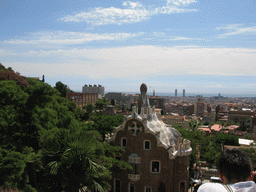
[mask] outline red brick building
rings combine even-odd
[[[189,156],[193,150],[190,146],[190,141],[181,138],[180,133],[175,129],[165,124],[157,118],[154,106],[152,109],[149,105],[148,97],[146,94],[147,88],[145,84],[141,84],[141,91],[142,105],[140,111],[135,105],[132,109],[132,114],[126,117],[122,125],[118,126],[113,134],[106,136],[106,141],[115,146],[122,146],[125,150],[122,155],[121,159],[131,164],[134,169],[130,172],[123,172],[113,176],[112,186],[111,191],[114,192],[178,192],[187,192],[189,187]],[[139,110],[141,114],[137,114]]]
[[[95,104],[98,99],[98,93],[67,93],[66,98],[71,100],[75,102],[77,106],[82,108],[82,107],[87,105],[89,103]]]

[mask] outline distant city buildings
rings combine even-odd
[[[252,122],[255,117],[256,113],[252,111],[245,111],[241,110],[243,111],[229,111],[228,115],[228,119],[229,121],[233,121],[234,123],[238,123],[242,126],[245,126],[247,120],[250,119],[250,124],[251,122],[250,128],[252,132],[253,127],[252,126]]]
[[[193,106],[195,107],[194,111],[195,111],[196,116],[203,116],[205,111],[204,102],[198,102]]]
[[[179,90],[175,89],[175,97],[179,96],[178,95],[178,91]],[[183,97],[185,97],[185,89],[183,89],[182,96]]]
[[[182,90],[182,96],[178,95],[178,91],[176,88],[174,91],[174,96],[154,96],[154,90],[153,92],[153,96],[149,96],[149,103],[152,107],[154,106],[159,109],[162,115],[170,116],[170,117],[174,116],[174,118],[170,118],[164,117],[168,121],[172,121],[172,126],[174,122],[184,122],[188,121],[192,119],[197,119],[201,122],[208,123],[212,123],[219,122],[223,124],[232,121],[240,125],[245,129],[251,132],[256,124],[255,116],[256,112],[256,97],[249,98],[245,98],[225,97],[220,95],[220,92],[217,96],[203,97],[203,95],[186,96],[185,89]],[[108,92],[105,98],[109,100],[114,99],[116,104],[116,109],[120,110],[124,109],[130,111],[132,106],[139,106],[143,103],[139,95],[127,94],[129,95],[119,92]],[[249,114],[244,116],[243,115],[244,113]],[[248,124],[251,124],[249,129]],[[249,123],[249,119],[251,119]]]
[[[164,114],[165,110],[165,99],[163,97],[153,96],[151,97],[149,97],[149,103],[151,106],[155,106],[157,108],[161,109],[163,112]]]
[[[100,85],[96,86],[98,85],[91,86],[93,85],[87,85],[85,84],[82,88],[82,92],[85,93],[95,93],[99,94],[99,97],[103,97],[105,93],[105,90],[103,86]]]
[[[105,98],[109,99],[109,100],[113,99],[119,101],[123,100],[123,98],[125,94],[120,92],[107,92],[109,93],[105,94]]]

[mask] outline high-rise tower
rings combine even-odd
[[[175,97],[177,97],[177,89],[175,89]]]
[[[183,97],[185,97],[185,89],[183,89]]]

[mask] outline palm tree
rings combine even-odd
[[[45,166],[50,173],[49,178],[54,183],[49,186],[54,186],[56,187],[48,190],[56,191],[75,192],[83,191],[84,186],[91,191],[103,192],[107,190],[109,186],[107,181],[110,175],[109,171],[103,166],[100,164],[99,160],[101,153],[97,149],[94,139],[85,133],[80,131],[79,133],[72,133],[68,130],[60,130],[55,136],[52,141],[46,147],[42,152],[42,161]]]

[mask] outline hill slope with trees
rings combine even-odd
[[[0,68],[0,131],[0,186],[2,189],[7,188],[11,188],[26,192],[45,192],[78,191],[85,186],[92,191],[104,191],[108,188],[111,175],[113,171],[120,171],[131,168],[129,164],[116,159],[124,150],[120,147],[113,147],[108,144],[103,142],[104,134],[110,132],[114,125],[109,125],[117,121],[110,118],[108,125],[101,122],[107,118],[100,114],[94,115],[93,123],[86,123],[80,117],[81,110],[76,107],[75,103],[63,97],[63,93],[43,82],[39,80],[22,76],[10,68],[5,68],[1,63]],[[101,134],[96,130],[105,130]]]

